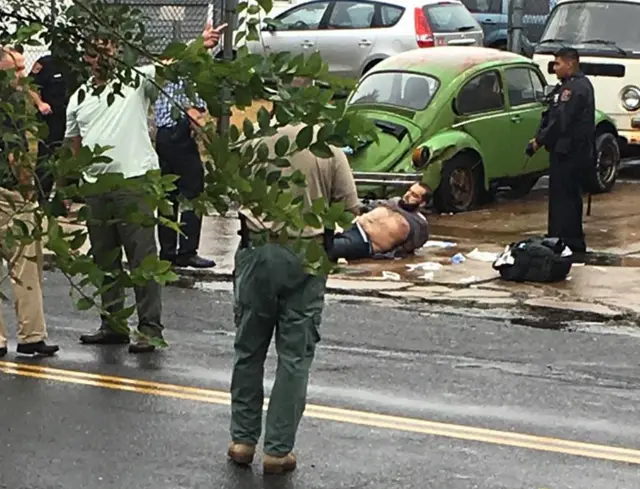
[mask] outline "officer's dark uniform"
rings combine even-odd
[[[39,120],[46,123],[48,128],[48,136],[43,140],[39,141],[38,150],[38,161],[36,169],[39,185],[37,184],[40,202],[47,201],[54,183],[53,173],[48,165],[51,157],[64,140],[66,125],[66,108],[68,104],[68,97],[66,77],[64,72],[50,54],[37,60],[30,75],[39,89],[41,99],[51,107],[53,114],[45,115],[39,114]],[[39,72],[35,67],[40,67]]]
[[[595,147],[595,102],[592,84],[583,73],[579,72],[573,76],[561,82],[552,95],[548,111],[544,116],[536,136],[536,140],[539,146],[544,146],[550,154],[548,233],[552,237],[559,237],[575,252],[581,253],[587,251],[582,224],[583,203],[582,198],[582,181],[584,172],[592,165],[596,156]]]

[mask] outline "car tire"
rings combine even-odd
[[[434,204],[437,211],[443,213],[458,213],[472,210],[478,203],[480,198],[483,194],[484,188],[482,178],[482,160],[477,160],[468,154],[458,154],[443,165],[441,182],[434,194]]]
[[[583,188],[586,193],[594,194],[607,193],[611,191],[617,178],[620,161],[620,150],[616,136],[608,131],[597,136],[596,141],[596,152],[597,158],[596,165],[587,170],[583,184]]]
[[[367,64],[363,70],[361,76],[363,76],[367,73],[374,67],[382,61],[383,60],[374,60]]]

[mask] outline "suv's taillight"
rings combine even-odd
[[[419,48],[435,47],[435,43],[432,29],[422,8],[415,8],[415,31],[417,44]]]

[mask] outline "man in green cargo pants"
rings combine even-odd
[[[293,452],[297,429],[305,408],[309,372],[320,336],[318,330],[324,303],[326,276],[306,274],[303,268],[303,258],[292,250],[291,244],[279,244],[269,238],[279,225],[259,219],[246,209],[240,209],[243,239],[235,257],[234,283],[236,336],[235,343],[235,359],[231,388],[232,407],[231,438],[228,454],[231,460],[244,466],[252,463],[262,427],[264,364],[272,337],[275,331],[278,364],[266,419],[263,466],[265,473],[283,473],[296,469],[296,458]],[[284,170],[300,170],[306,177],[307,187],[299,189],[309,210],[313,200],[323,197],[330,203],[343,202],[346,210],[356,215],[360,209],[354,181],[346,156],[341,150],[332,147],[333,157],[325,159],[318,158],[309,150],[298,152],[290,158],[291,167]],[[273,157],[275,142],[286,134],[292,143],[304,125],[283,127],[276,135],[264,139]],[[314,239],[323,242],[324,230],[308,227],[303,230],[302,239]]]

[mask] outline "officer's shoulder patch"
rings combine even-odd
[[[561,94],[560,98],[562,102],[566,102],[570,100],[572,93],[572,91],[568,89],[564,89],[561,93]]]

